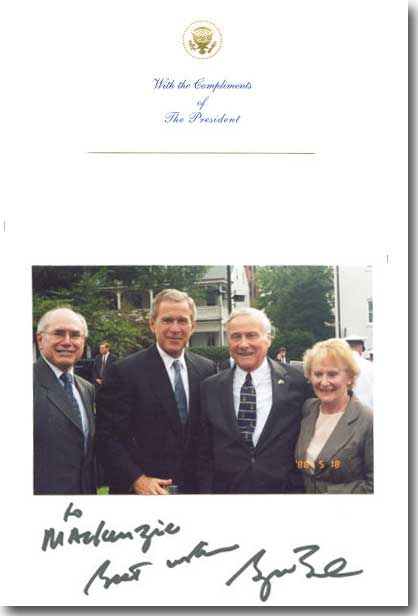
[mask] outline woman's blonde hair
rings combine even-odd
[[[341,339],[336,338],[333,338],[316,343],[311,349],[309,349],[305,352],[303,357],[304,373],[306,378],[310,379],[313,361],[318,360],[339,360],[343,363],[351,381],[351,386],[353,386],[356,378],[359,374],[360,370],[356,362],[351,349],[347,342]]]

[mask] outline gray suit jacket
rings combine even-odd
[[[312,474],[305,469],[301,469],[304,479],[306,493],[373,493],[373,417],[371,409],[363,404],[353,395],[348,404],[347,408],[317,458],[315,472]],[[319,413],[320,400],[316,398],[306,400],[303,410],[303,416],[300,433],[295,450],[296,465],[301,466],[305,460],[305,453],[314,432],[316,423]]]
[[[84,437],[80,420],[77,416],[67,395],[49,366],[41,357],[34,366],[34,494],[92,494],[96,493],[95,476],[95,466],[93,446],[94,440],[94,419],[93,410],[95,387],[80,377],[75,376],[75,383],[83,401],[89,424],[89,439],[86,452],[84,450]]]

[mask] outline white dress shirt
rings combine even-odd
[[[372,409],[373,409],[373,363],[367,360],[353,350],[353,356],[360,370],[360,372],[356,379],[355,384],[353,389],[354,393],[361,401]]]
[[[156,343],[157,349],[165,366],[171,384],[174,392],[175,386],[175,370],[173,366],[174,361],[179,360],[181,369],[180,373],[186,395],[187,401],[188,406],[189,404],[189,385],[187,368],[184,355],[184,349],[182,352],[181,356],[177,358],[174,358],[168,354]]]
[[[266,358],[265,358],[262,364],[255,370],[251,372],[252,381],[256,392],[256,406],[257,414],[256,425],[253,436],[253,442],[256,446],[272,407],[272,380],[270,368]],[[240,400],[240,391],[248,372],[243,370],[237,365],[235,371],[233,381],[233,392],[234,404],[236,416],[238,416]]]

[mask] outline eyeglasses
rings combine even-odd
[[[58,329],[51,332],[46,332],[44,331],[40,333],[42,333],[50,336],[58,340],[62,340],[66,339],[67,335],[69,336],[71,340],[75,342],[79,341],[86,336],[80,332],[78,331],[72,331],[60,330]]]

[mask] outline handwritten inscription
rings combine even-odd
[[[204,548],[209,544],[204,541],[200,541],[193,549],[188,556],[181,557],[181,558],[173,561],[167,560],[166,564],[169,568],[173,568],[178,565],[185,563],[190,563],[193,558],[210,557],[219,554],[223,552],[227,552],[238,549],[240,545],[236,544],[231,546],[218,548],[214,550],[210,551],[206,551]]]
[[[108,589],[112,585],[117,585],[124,582],[138,581],[141,571],[141,567],[153,564],[150,562],[142,562],[134,564],[129,567],[129,573],[115,574],[110,577],[105,574],[111,562],[110,560],[106,560],[97,569],[84,588],[83,592],[87,595],[90,588],[95,580],[102,580],[104,589]]]
[[[134,540],[138,535],[143,541],[141,550],[145,554],[151,546],[152,539],[155,537],[161,537],[166,534],[171,535],[178,533],[181,528],[172,523],[165,524],[162,520],[158,520],[159,527],[146,524],[140,525],[131,531],[117,531],[106,528],[106,522],[102,519],[94,531],[88,530],[81,530],[77,527],[74,527],[69,530],[60,530],[58,531],[54,528],[44,529],[44,536],[41,548],[44,552],[49,548],[53,550],[59,546],[63,547],[65,542],[69,545],[76,544],[91,545],[96,548],[102,543],[115,543],[122,540]],[[71,515],[81,519],[82,513],[80,509],[73,509],[73,503],[70,503],[64,515],[64,522],[67,522]]]
[[[363,574],[363,569],[351,571],[347,570],[348,564],[346,558],[339,556],[319,566],[313,563],[312,559],[321,549],[319,545],[311,544],[293,548],[295,559],[285,566],[276,567],[269,571],[265,565],[266,549],[259,549],[224,583],[229,587],[241,577],[245,581],[249,575],[251,581],[258,584],[259,599],[263,602],[268,600],[272,591],[273,581],[293,574],[299,570],[308,579],[342,579]],[[41,548],[43,552],[67,545],[79,545],[97,547],[103,544],[112,544],[122,541],[140,541],[141,553],[146,553],[152,548],[154,539],[176,535],[181,531],[180,526],[172,522],[166,523],[159,519],[155,524],[143,523],[132,529],[118,530],[108,528],[105,521],[101,520],[94,530],[80,529],[78,525],[58,530],[52,527],[44,530]],[[110,559],[105,559],[95,570],[83,588],[84,595],[89,595],[92,588],[105,590],[123,584],[139,581],[143,568],[156,564],[150,560],[135,562],[116,572]],[[181,565],[194,563],[198,559],[217,556],[227,558],[227,554],[241,549],[238,543],[212,548],[207,541],[200,540],[185,555],[165,560],[165,566],[170,570]],[[66,524],[73,518],[80,520],[84,513],[70,502],[62,518]]]

